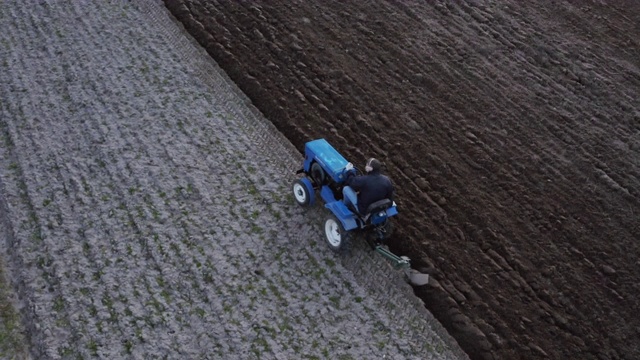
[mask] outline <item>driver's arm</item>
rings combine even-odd
[[[349,176],[346,181],[346,185],[350,186],[354,191],[359,192],[363,186],[363,185],[366,180],[364,176]]]

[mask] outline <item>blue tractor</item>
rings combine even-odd
[[[409,261],[408,257],[399,257],[392,253],[383,246],[384,241],[388,239],[392,231],[392,225],[391,218],[398,214],[396,203],[389,199],[384,199],[371,204],[364,214],[360,214],[352,205],[344,201],[342,191],[350,171],[357,175],[361,173],[354,167],[350,169],[347,167],[348,161],[333,147],[324,139],[317,139],[305,143],[305,156],[302,168],[295,173],[305,175],[294,181],[292,188],[295,201],[302,207],[314,206],[317,192],[331,214],[327,217],[324,223],[324,230],[327,244],[333,251],[338,252],[348,249],[356,234],[364,234],[365,239],[373,249],[392,261],[396,268],[409,268]]]

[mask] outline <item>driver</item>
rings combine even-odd
[[[389,178],[381,173],[381,165],[380,161],[374,158],[370,158],[367,162],[365,167],[366,175],[356,176],[354,172],[349,170],[353,169],[353,163],[348,163],[345,168],[348,174],[343,190],[343,194],[346,205],[352,204],[361,215],[366,215],[365,213],[370,205],[377,201],[387,198],[393,201],[394,190],[391,182]]]

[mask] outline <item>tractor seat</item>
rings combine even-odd
[[[370,219],[371,215],[381,211],[383,211],[389,208],[393,205],[393,201],[389,199],[383,199],[375,202],[369,205],[365,213],[361,216],[362,220],[366,222]]]
[[[389,208],[393,205],[393,201],[387,198],[381,200],[379,200],[369,205],[365,213],[365,217],[371,214],[376,212],[385,210]]]
[[[370,215],[376,212],[385,210],[389,208],[393,205],[393,201],[385,198],[386,199],[379,200],[369,205],[366,212],[364,214],[359,212],[357,208],[353,204],[349,203],[347,204],[347,208],[366,222],[369,219]]]

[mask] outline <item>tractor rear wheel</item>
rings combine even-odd
[[[345,230],[341,222],[336,217],[332,215],[325,220],[324,228],[325,232],[325,238],[329,248],[335,252],[348,249],[349,243],[351,241],[352,235],[351,233]]]

